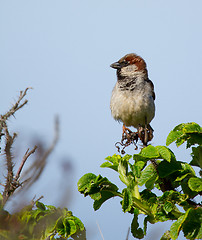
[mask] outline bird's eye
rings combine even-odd
[[[124,60],[122,63],[123,66],[127,66],[128,65],[128,61]]]

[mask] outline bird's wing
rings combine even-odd
[[[146,83],[147,81],[150,85],[152,90],[152,96],[155,101],[156,96],[155,98],[154,86],[153,82],[149,79],[146,79]]]

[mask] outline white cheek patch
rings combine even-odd
[[[124,76],[133,76],[135,71],[137,70],[137,66],[133,64],[132,65],[128,65],[128,66],[122,68],[121,71],[121,75]]]

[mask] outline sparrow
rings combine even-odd
[[[145,146],[153,137],[153,130],[149,124],[155,116],[155,106],[154,101],[155,99],[154,86],[152,82],[148,77],[148,73],[146,64],[143,58],[133,53],[130,53],[121,58],[120,60],[109,66],[117,70],[117,81],[113,89],[111,97],[110,105],[111,113],[114,119],[118,121],[123,123],[123,134],[127,134],[132,131],[126,127],[132,126],[138,130],[137,132],[139,137],[142,141]]]

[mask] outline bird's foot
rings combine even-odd
[[[117,142],[115,145],[118,150],[119,153],[120,151],[120,146],[117,145],[121,145],[123,147],[121,151],[122,154],[125,154],[125,150],[124,149],[131,144],[134,144],[135,146],[136,151],[137,149],[137,148],[136,144],[138,140],[138,133],[136,132],[132,132],[128,127],[127,129],[125,125],[123,125],[123,130],[121,142]]]
[[[151,141],[153,138],[153,130],[151,126],[149,125],[145,125],[145,127],[140,126],[138,127],[138,131],[137,131],[139,139],[142,141],[143,145],[143,146],[147,146],[149,141]]]

